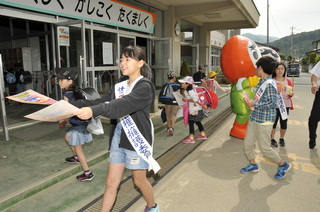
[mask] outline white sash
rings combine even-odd
[[[148,171],[153,170],[156,174],[161,168],[157,161],[152,157],[153,153],[153,148],[144,137],[139,130],[134,121],[130,115],[126,115],[125,117],[120,118],[120,122],[127,137],[134,149],[141,158],[147,162],[148,162],[149,166]],[[127,85],[127,81],[122,81],[124,82],[117,83],[115,86],[115,96],[116,98],[120,98],[126,94]],[[154,131],[152,121],[150,118],[152,137],[152,144],[154,140]]]
[[[272,84],[275,88],[277,91],[277,87],[274,79],[268,79],[262,84],[256,92],[256,94],[254,100],[256,102],[258,102],[263,94],[265,90],[268,83]],[[277,105],[278,105],[282,120],[284,120],[288,118],[288,116],[284,102],[283,98],[281,94],[282,93],[277,93],[278,98],[277,99]]]

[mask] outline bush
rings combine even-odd
[[[181,77],[190,76],[190,68],[186,60],[184,60],[182,66],[181,65],[180,75]]]
[[[317,55],[315,59],[315,63],[318,63],[320,60],[320,55]]]

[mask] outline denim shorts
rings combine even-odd
[[[68,129],[67,129],[66,133],[69,137],[68,141],[70,146],[76,146],[83,145],[92,141],[92,134],[88,131],[86,129],[87,124],[82,124],[84,125],[73,126]]]
[[[119,147],[122,128],[122,126],[120,122],[119,122],[116,127],[112,140],[110,151],[109,162],[111,163],[115,163],[119,164],[124,163],[126,168],[131,170],[148,169],[149,165],[149,164],[134,151],[126,149]]]

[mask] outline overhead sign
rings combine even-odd
[[[153,33],[156,19],[156,14],[141,9],[116,0],[0,0],[0,4],[6,5],[19,8],[51,14],[61,16],[77,19],[83,19],[88,21],[110,25],[144,32],[149,33]]]

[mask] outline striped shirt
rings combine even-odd
[[[274,122],[276,117],[277,97],[277,91],[275,87],[272,84],[268,83],[264,92],[258,102],[254,102],[254,109],[251,114],[250,116],[250,120],[258,123],[273,122]],[[256,89],[257,91],[260,87],[266,80],[271,79],[271,76],[269,76],[259,82]]]

